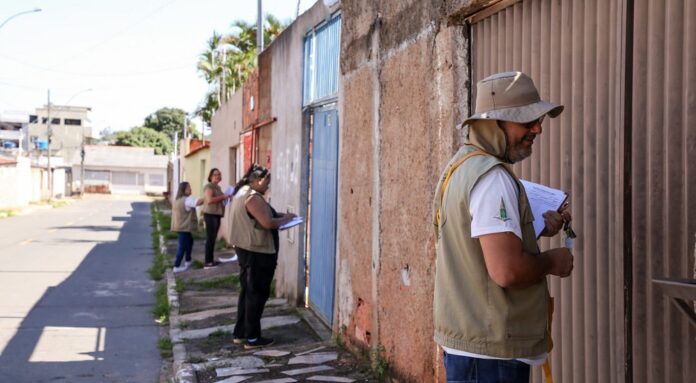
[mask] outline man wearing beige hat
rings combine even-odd
[[[433,211],[437,236],[437,251],[434,305],[435,341],[444,349],[444,359],[448,382],[529,382],[530,366],[543,363],[550,348],[550,314],[552,303],[547,287],[546,275],[569,276],[573,267],[573,256],[567,248],[556,248],[540,253],[533,225],[533,218],[525,190],[509,165],[531,156],[534,141],[542,132],[542,122],[546,116],[557,117],[563,110],[563,106],[541,100],[532,79],[520,72],[506,72],[490,76],[477,83],[476,111],[462,124],[469,128],[466,142],[450,161],[440,178],[433,202]],[[545,228],[541,235],[554,236],[571,217],[568,208],[558,212],[550,211],[544,214]]]

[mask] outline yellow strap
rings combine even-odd
[[[465,161],[470,158],[474,156],[481,155],[486,155],[487,153],[481,150],[476,150],[466,155],[454,163],[449,169],[442,183],[440,194],[440,206],[444,197],[447,186],[454,171]],[[437,211],[435,220],[438,227],[440,223],[440,208]]]
[[[547,358],[544,363],[543,365],[543,369],[546,383],[553,383],[553,379],[552,377],[549,359]]]

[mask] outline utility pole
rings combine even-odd
[[[50,95],[50,88],[47,91],[47,175],[49,190],[49,195],[48,200],[50,201],[52,200],[53,192],[52,172],[51,167],[51,137],[52,133],[51,128],[51,119],[50,110],[51,106]]]
[[[81,156],[81,160],[80,171],[81,175],[80,182],[81,180],[80,187],[80,197],[83,197],[84,193],[85,186],[84,182],[85,178],[84,162],[85,158],[85,142],[84,127],[82,127],[82,131]]]
[[[258,57],[263,49],[264,40],[263,37],[263,25],[262,4],[262,0],[257,0],[257,64],[258,62]]]

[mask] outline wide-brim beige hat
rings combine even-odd
[[[533,121],[544,115],[548,115],[552,118],[558,117],[565,108],[561,105],[541,100],[538,92],[531,78],[520,71],[514,71],[495,74],[485,78],[477,83],[477,91],[475,113],[466,119],[462,125],[466,125],[476,120],[497,120],[510,121],[518,123],[525,123]]]

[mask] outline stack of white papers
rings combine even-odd
[[[279,227],[278,229],[282,231],[298,225],[302,223],[303,223],[303,217],[299,216],[297,216],[292,219],[292,220],[285,224]]]
[[[528,181],[524,180],[520,180],[524,187],[531,207],[534,219],[533,225],[538,239],[545,226],[543,214],[549,210],[558,211],[563,203],[567,198],[567,194],[561,190],[555,189]]]

